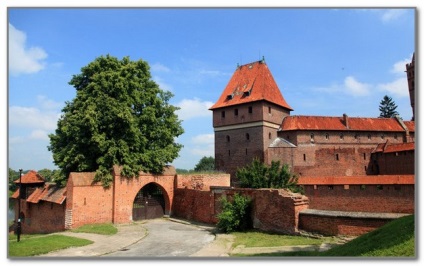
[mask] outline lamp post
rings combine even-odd
[[[20,240],[21,228],[21,206],[22,184],[21,180],[22,176],[22,169],[19,169],[20,176],[19,179],[19,186],[18,207],[18,215],[17,232],[17,242],[21,241]]]

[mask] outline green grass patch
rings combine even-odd
[[[305,251],[299,252],[274,253],[262,254],[256,254],[252,256],[265,256],[306,257],[304,256],[313,257],[408,257],[412,258],[415,257],[415,232],[414,215],[410,215],[392,221],[373,231],[358,237],[351,241],[343,245],[337,246],[327,251],[321,252],[309,252]]]
[[[230,233],[235,236],[233,247],[237,247],[239,245],[243,245],[246,247],[270,247],[283,246],[306,245],[319,245],[325,242],[334,242],[331,237],[325,238],[312,238],[301,236],[282,235],[278,234],[273,234],[256,231],[249,231],[245,232],[236,232]]]
[[[15,240],[9,240],[8,253],[9,257],[25,257],[32,256],[49,253],[49,252],[67,248],[72,247],[76,247],[88,245],[94,242],[84,239],[66,236],[61,235],[57,235],[35,236],[27,237],[27,235],[21,235],[20,243]]]
[[[91,233],[105,235],[112,235],[116,234],[118,230],[117,229],[113,224],[109,223],[106,223],[102,224],[92,224],[84,225],[78,228],[73,229],[71,230],[72,232],[81,233]]]

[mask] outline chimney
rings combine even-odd
[[[343,117],[343,121],[347,129],[349,129],[349,124],[348,117],[344,112]]]

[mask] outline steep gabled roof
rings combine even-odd
[[[236,70],[230,80],[217,102],[209,109],[212,110],[224,107],[259,101],[267,101],[290,110],[293,110],[287,103],[281,93],[269,69],[264,60],[254,62],[240,66]]]
[[[356,131],[371,131],[394,132],[403,132],[405,131],[396,118],[366,118],[348,117],[312,116],[288,116],[283,119],[280,129],[285,131],[294,130],[316,130],[341,131],[345,130]],[[404,123],[411,132],[410,128],[415,128],[413,121],[405,121]]]
[[[30,170],[29,172],[21,176],[22,184],[27,184],[44,183],[45,181],[45,179],[35,171],[34,170]],[[18,179],[13,182],[19,184],[20,183],[20,179],[18,177]]]

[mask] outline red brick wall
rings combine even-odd
[[[377,156],[377,161],[379,168],[379,174],[385,175],[388,174],[394,175],[397,174],[415,174],[415,151],[400,151],[402,152],[384,153],[374,154],[374,156]]]
[[[314,232],[329,236],[342,235],[358,236],[372,231],[378,228],[391,221],[391,219],[356,218],[342,217],[336,217],[332,216],[330,217],[311,215],[306,215],[301,213],[300,216],[299,229],[304,230],[310,232]]]
[[[183,189],[177,188],[174,193],[175,193],[172,216],[181,218],[210,224],[215,223],[214,210],[214,194],[210,191],[204,191],[189,189]]]
[[[161,188],[165,201],[165,214],[170,214],[172,208],[172,204],[174,196],[174,175],[152,176],[154,175],[141,175],[137,178],[131,178],[121,177],[118,172],[115,176],[114,185],[115,195],[113,203],[113,223],[128,223],[132,221],[132,211],[134,199],[139,191],[146,185],[150,183],[154,183]]]
[[[306,198],[298,194],[293,194],[289,193],[284,190],[268,189],[257,190],[251,189],[213,188],[212,191],[202,191],[187,189],[176,189],[173,212],[173,216],[197,221],[201,222],[214,224],[218,222],[216,217],[221,210],[220,203],[221,196],[227,197],[230,201],[236,192],[252,199],[252,219],[254,228],[267,231],[293,234],[297,232],[298,220],[298,213],[302,210],[307,208],[308,203]]]
[[[197,190],[204,190],[209,191],[211,186],[230,186],[230,174],[186,174],[182,175],[176,175],[176,188],[187,188]]]
[[[94,185],[90,186],[79,186],[73,187],[71,197],[66,199],[69,201],[67,209],[72,210],[72,215],[70,228],[75,228],[87,224],[91,224],[112,222],[112,211],[113,188],[106,189],[99,185]],[[70,196],[70,193],[66,194]]]
[[[21,212],[24,212],[25,217],[21,223],[22,234],[45,233],[49,233],[61,231],[65,230],[65,204],[57,204],[45,201],[41,201],[36,204],[28,203],[22,199],[21,204]],[[15,210],[19,210],[18,209],[18,200],[16,200]],[[17,211],[15,212],[17,216]]]
[[[309,208],[313,209],[345,211],[360,212],[378,212],[401,213],[414,213],[414,185],[383,185],[381,190],[377,188],[377,185],[365,185],[361,189],[361,185],[306,185],[305,188],[305,194],[309,199]]]

